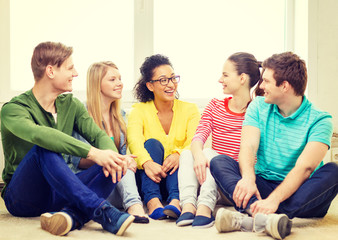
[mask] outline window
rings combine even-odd
[[[130,92],[139,76],[139,67],[145,57],[155,53],[161,53],[168,56],[173,64],[176,73],[181,75],[181,81],[179,85],[179,92],[182,99],[199,102],[199,99],[205,99],[200,107],[212,97],[224,97],[218,80],[221,74],[223,64],[228,56],[237,51],[246,51],[255,55],[257,59],[262,61],[274,53],[285,51],[286,26],[285,3],[289,1],[283,0],[240,0],[236,1],[226,0],[101,0],[94,1],[88,0],[60,0],[56,2],[41,0],[7,0],[9,4],[10,17],[9,21],[10,37],[10,88],[5,83],[6,89],[15,91],[15,95],[32,87],[34,82],[30,66],[30,61],[34,46],[43,41],[56,41],[74,47],[74,64],[80,75],[73,82],[74,93],[80,92],[80,98],[84,101],[86,85],[86,73],[90,64],[97,61],[110,60],[116,63],[120,70],[124,84],[124,91],[123,102],[128,102],[128,108],[133,99]],[[140,6],[139,15],[134,10],[134,6]]]
[[[30,65],[31,57],[35,46],[41,42],[48,41],[61,42],[68,46],[72,46],[74,50],[73,57],[74,63],[79,75],[73,82],[73,89],[77,91],[85,91],[86,87],[86,76],[88,68],[93,62],[107,60],[113,61],[119,68],[124,82],[125,90],[131,89],[134,84],[133,64],[134,52],[133,26],[134,22],[134,1],[116,0],[98,0],[94,1],[86,0],[78,1],[60,0],[56,1],[34,0],[29,1],[23,0],[10,0],[10,35],[11,39],[10,50],[11,51],[10,68],[11,77],[10,86],[12,90],[23,91],[30,89],[34,85],[34,80]]]
[[[232,53],[243,51],[254,54],[257,59],[262,61],[273,54],[284,51],[284,41],[285,35],[284,31],[285,19],[284,15],[285,1],[281,0],[274,1],[266,0],[241,0],[237,1],[229,0],[205,0],[201,1],[191,0],[173,0],[169,1],[163,0],[155,0],[154,5],[154,52],[166,55],[170,58],[176,73],[181,75],[181,81],[178,90],[182,99],[194,99],[219,97],[223,99],[222,89],[218,81],[221,75],[223,64]]]

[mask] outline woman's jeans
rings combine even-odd
[[[157,183],[151,180],[146,174],[144,170],[138,170],[141,178],[141,186],[142,192],[144,199],[146,205],[152,198],[157,198],[162,202],[162,197],[161,190],[168,193],[168,197],[166,201],[170,203],[171,200],[175,199],[179,199],[178,180],[177,175],[178,171],[175,171],[172,175],[168,174],[167,177],[162,179],[160,183]],[[162,144],[158,140],[154,139],[148,139],[144,144],[144,146],[150,155],[153,161],[161,165],[163,164],[164,158],[164,149]]]
[[[108,197],[107,200],[114,206],[120,209],[122,209],[126,210],[131,206],[135,204],[140,204],[142,207],[143,203],[142,202],[138,191],[136,182],[135,178],[135,174],[132,170],[128,169],[126,173],[123,177],[120,182],[118,182],[116,186],[112,192]]]
[[[70,214],[79,225],[79,229],[87,222],[92,219],[93,211],[102,204],[112,191],[116,184],[112,182],[111,177],[105,177],[101,166],[95,165],[84,171],[74,174],[65,162],[61,154],[49,151],[35,145],[25,156],[14,173],[12,178],[5,191],[4,200],[8,210],[13,216],[30,217],[38,216],[43,213],[63,210]]]
[[[123,177],[120,182],[118,182],[116,186],[107,199],[112,205],[120,209],[127,210],[131,205],[138,204],[143,205],[137,188],[135,177],[135,173],[129,169],[128,169],[126,173]],[[65,155],[66,162],[70,163],[69,165],[73,172],[77,173],[84,170],[78,168],[78,166],[81,159],[82,158],[70,155]],[[90,143],[77,132],[73,130],[73,137],[88,144]],[[126,153],[126,148],[121,148],[120,154],[125,155]],[[124,136],[125,135],[121,134],[121,142],[124,142]]]
[[[206,168],[206,179],[204,183],[200,186],[198,179],[194,170],[194,159],[191,150],[186,150],[181,153],[180,160],[178,175],[179,188],[180,200],[181,208],[185,204],[193,204],[196,208],[200,205],[204,205],[208,207],[213,211],[215,207],[217,201],[218,195],[217,186],[214,179],[211,174],[209,168]],[[217,152],[209,148],[204,148],[203,153],[209,161],[215,156],[219,155]],[[200,193],[197,198],[197,194],[200,187]]]
[[[277,213],[285,213],[290,218],[299,217],[303,218],[316,217],[324,217],[326,214],[333,199],[336,197],[338,189],[338,167],[336,163],[331,162],[326,164],[313,173],[313,175],[302,184],[294,194],[280,204]],[[217,184],[224,195],[234,203],[232,196],[237,183],[241,178],[241,176],[238,163],[228,156],[224,155],[219,155],[211,160],[210,166],[211,172]],[[256,184],[262,198],[263,199],[267,198],[270,194],[281,182],[279,181],[269,181],[256,174]],[[254,194],[249,201],[247,208],[248,209],[252,203],[258,200]],[[239,212],[245,212],[246,209],[235,207]]]

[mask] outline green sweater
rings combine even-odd
[[[1,110],[1,132],[5,163],[5,167],[2,176],[5,183],[5,186],[2,192],[2,196],[16,169],[21,161],[31,148],[36,145],[54,152],[82,157],[86,158],[91,146],[72,137],[73,129],[82,135],[91,145],[100,149],[110,149],[117,151],[113,141],[108,136],[105,132],[98,127],[90,116],[82,103],[70,94],[63,94],[57,97],[55,104],[57,115],[57,124],[52,114],[43,109],[34,96],[31,90],[13,98],[10,102],[5,103]]]

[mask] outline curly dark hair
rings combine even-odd
[[[160,54],[156,54],[146,58],[144,62],[140,68],[141,76],[134,88],[134,95],[137,100],[141,102],[145,102],[149,101],[154,100],[154,94],[147,88],[146,83],[152,80],[153,75],[154,73],[154,69],[160,66],[165,65],[170,65],[172,68],[172,65],[168,57],[165,56]]]

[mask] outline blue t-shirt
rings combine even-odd
[[[304,95],[301,106],[290,116],[284,117],[280,114],[277,105],[273,104],[264,103],[264,97],[257,97],[248,107],[243,124],[243,126],[253,126],[260,129],[260,141],[257,153],[257,162],[255,166],[255,173],[268,180],[283,181],[286,176],[295,165],[298,158],[308,142],[322,142],[330,147],[330,143],[333,131],[332,119],[331,115],[316,108],[311,104]],[[318,167],[323,166],[322,161]]]

